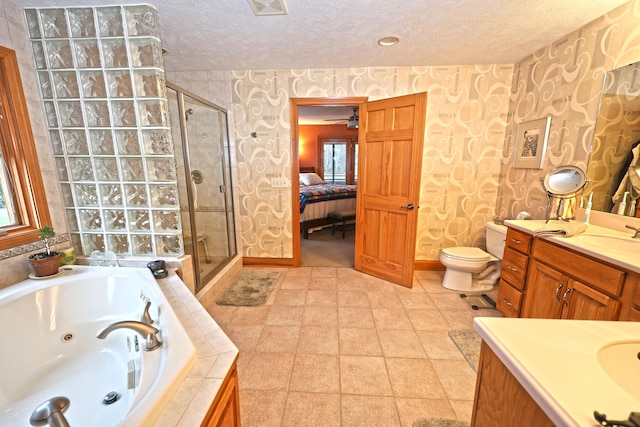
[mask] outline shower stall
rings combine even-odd
[[[198,96],[171,83],[167,83],[167,95],[176,163],[184,246],[185,253],[192,255],[196,293],[210,281],[237,253],[234,224],[227,115],[226,110]]]

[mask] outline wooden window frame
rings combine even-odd
[[[12,194],[16,210],[17,224],[0,228],[0,250],[6,249],[37,241],[39,229],[46,225],[51,225],[51,220],[36,149],[23,88],[16,54],[13,50],[0,46],[0,95],[4,112],[0,125],[3,136],[0,144],[7,169],[7,173],[13,185]]]
[[[355,184],[355,147],[357,143],[357,138],[352,136],[346,136],[342,137],[338,136],[334,136],[330,137],[318,137],[318,175],[322,177],[324,176],[324,147],[325,143],[346,143],[346,164],[347,168],[346,173],[346,184]]]

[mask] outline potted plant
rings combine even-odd
[[[29,256],[28,261],[33,269],[36,276],[41,277],[51,276],[58,273],[58,270],[60,266],[62,254],[56,251],[51,251],[50,240],[55,236],[55,232],[52,227],[47,225],[41,228],[39,231],[38,237],[43,240],[45,247],[45,251],[38,253]]]

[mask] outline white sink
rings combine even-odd
[[[583,233],[572,238],[575,242],[608,251],[612,251],[630,254],[637,253],[640,249],[640,239],[634,239],[630,236],[605,235],[597,234]]]
[[[608,344],[601,348],[597,354],[597,358],[600,365],[607,375],[619,386],[634,397],[640,400],[640,341],[625,341]]]

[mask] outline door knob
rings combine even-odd
[[[414,204],[411,203],[405,206],[401,206],[401,209],[413,210],[414,208]]]

